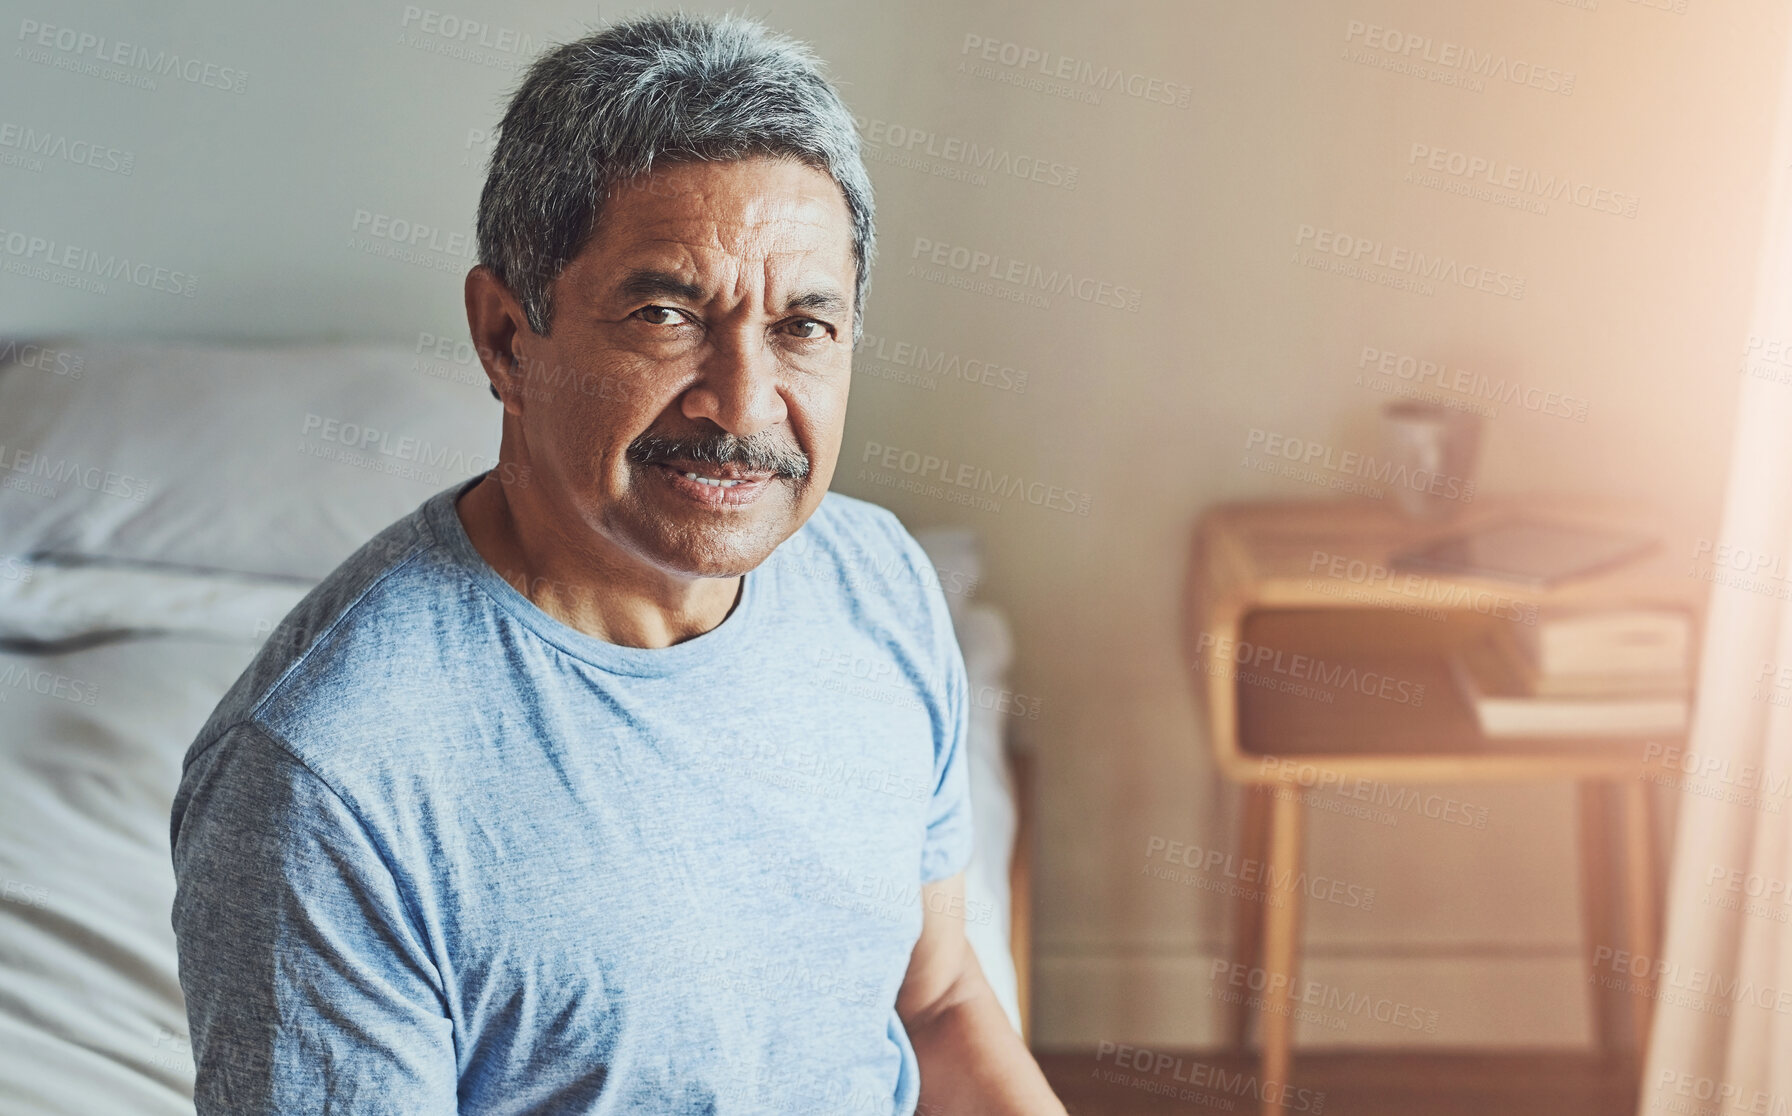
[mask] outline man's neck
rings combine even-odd
[[[679,577],[641,562],[604,539],[590,535],[574,542],[554,528],[555,515],[533,514],[527,504],[512,498],[494,471],[461,497],[454,507],[475,550],[499,575],[551,618],[596,638],[626,647],[661,648],[683,642],[715,628],[733,611],[742,591],[740,577],[726,579]]]

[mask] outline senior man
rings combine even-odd
[[[299,605],[222,702],[189,750],[172,816],[176,928],[202,1114],[297,1113],[1063,1113],[981,975],[962,930],[962,872],[970,853],[965,777],[966,680],[943,598],[923,553],[887,510],[826,491],[837,460],[873,245],[873,205],[850,116],[805,49],[746,21],[650,16],[550,51],[527,74],[503,120],[478,214],[480,261],[464,284],[469,326],[503,410],[500,467],[436,495],[357,552]],[[889,679],[875,688],[829,685],[842,661]]]

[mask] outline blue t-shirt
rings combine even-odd
[[[452,503],[478,479],[442,491],[366,545],[299,603],[224,699],[188,751],[170,825],[178,888],[173,913],[202,1114],[315,1113],[912,1113],[920,1090],[917,1060],[893,1004],[923,920],[919,886],[960,872],[970,857],[965,671],[938,580],[923,551],[888,510],[831,492],[804,526],[745,578],[735,609],[712,631],[665,649],[612,645],[555,621],[499,576],[472,547]]]

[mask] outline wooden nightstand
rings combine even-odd
[[[1454,686],[1446,658],[1450,649],[1501,624],[1534,623],[1539,611],[1626,606],[1685,610],[1693,624],[1695,653],[1705,591],[1664,548],[1619,568],[1542,590],[1494,580],[1392,570],[1391,557],[1415,545],[1484,523],[1521,515],[1670,536],[1647,513],[1560,497],[1482,497],[1447,524],[1416,523],[1375,501],[1307,501],[1216,505],[1196,525],[1185,591],[1185,655],[1219,769],[1246,791],[1239,855],[1268,863],[1267,878],[1293,880],[1301,872],[1304,797],[1315,789],[1340,786],[1571,780],[1580,786],[1581,873],[1589,965],[1596,944],[1613,942],[1611,890],[1617,870],[1609,833],[1615,821],[1623,833],[1624,940],[1633,955],[1654,957],[1658,918],[1649,793],[1641,776],[1684,737],[1487,740]],[[1301,918],[1300,890],[1281,887],[1279,905],[1241,898],[1235,910],[1234,961],[1264,974],[1261,1008],[1261,1079],[1288,1084]],[[1616,1047],[1617,1013],[1610,997],[1594,982],[1594,1017],[1602,1047]],[[1244,999],[1230,1008],[1230,1035],[1241,1048],[1248,1040],[1251,1006]],[[1639,1049],[1647,1032],[1649,995],[1631,1001]],[[1354,669],[1348,685],[1336,684],[1344,666]],[[1266,1098],[1263,1113],[1282,1111]]]

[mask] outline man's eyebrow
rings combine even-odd
[[[848,310],[847,300],[841,295],[831,290],[821,290],[808,292],[791,298],[786,306],[787,311],[807,310],[828,312],[843,316]]]
[[[700,285],[686,281],[671,273],[646,269],[629,272],[617,286],[617,292],[627,300],[668,296],[695,303],[703,301],[706,293]],[[832,290],[824,289],[804,293],[793,297],[786,303],[786,311],[819,311],[842,315],[848,311],[848,303],[844,296]]]
[[[703,301],[705,291],[697,284],[683,280],[671,273],[651,270],[637,270],[629,273],[618,286],[617,291],[629,300],[662,296],[671,296],[691,302]]]

